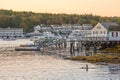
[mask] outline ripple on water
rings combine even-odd
[[[23,56],[18,56],[10,57],[12,56],[1,58],[4,60],[0,60],[0,80],[119,80],[120,74],[118,73],[113,74],[109,69],[108,66],[101,65],[97,65],[88,63],[81,62],[68,60],[64,60],[59,58],[55,58],[50,56],[44,56],[46,55],[40,56],[42,55],[36,56],[29,55],[25,55]],[[93,67],[90,69],[89,68],[87,72],[86,69],[81,69],[81,67],[85,67],[86,65],[87,63],[89,67]]]

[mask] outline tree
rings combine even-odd
[[[49,25],[58,24],[56,25],[67,24],[89,24],[96,25],[98,21],[99,22],[116,22],[120,24],[120,17],[103,17],[95,15],[89,14],[80,15],[74,14],[59,14],[43,13],[42,13],[24,12],[26,11],[22,12],[20,12],[9,10],[0,10],[0,28],[5,28],[9,27],[14,28],[20,28],[20,27],[24,29],[28,32],[33,31],[33,26],[42,24]]]

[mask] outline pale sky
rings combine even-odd
[[[120,0],[0,0],[0,9],[9,9],[7,10],[11,9],[15,11],[30,11],[42,13],[42,12],[47,13],[45,12],[50,13],[60,13],[75,14],[90,14],[92,13],[93,15],[108,16],[120,16]]]

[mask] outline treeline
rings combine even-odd
[[[40,24],[51,25],[55,24],[59,25],[64,24],[90,24],[94,25],[98,22],[116,22],[120,24],[120,17],[103,17],[90,14],[79,15],[75,14],[56,14],[46,13],[42,13],[26,12],[20,12],[9,10],[0,10],[0,28],[5,28],[9,27],[14,28],[22,28],[20,27],[24,28],[24,30],[28,32],[32,31],[34,26]]]

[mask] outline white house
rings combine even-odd
[[[72,25],[71,29],[74,30],[82,30],[82,28],[83,30],[82,25],[78,24],[73,24],[75,25]]]
[[[82,38],[82,34],[81,30],[72,30],[72,32],[69,36],[69,39],[76,40],[77,39],[81,40]]]
[[[40,25],[36,25],[38,26],[34,26],[34,32],[28,33],[27,32],[26,37],[29,37],[40,36],[43,34],[41,33],[40,32],[41,28]]]
[[[69,38],[75,40],[75,39],[80,40],[85,40],[83,41],[87,40],[91,40],[92,36],[92,34],[91,30],[72,30],[72,32],[69,36]]]
[[[0,38],[14,38],[23,37],[23,28],[0,28]]]
[[[113,38],[111,36],[111,32],[113,30],[111,29],[115,29],[110,26],[112,26],[117,27],[115,26],[119,26],[117,23],[113,22],[105,22],[103,23],[98,23],[92,30],[93,41],[94,40],[108,40]],[[117,32],[116,34],[118,34]],[[111,38],[109,38],[110,36]],[[115,31],[116,30],[114,30],[114,31]],[[113,34],[113,33],[112,32],[112,34]]]
[[[51,26],[44,25],[40,25],[41,29],[43,32],[46,31],[52,31],[53,27]]]
[[[88,40],[92,40],[92,31],[90,30],[81,30],[81,40],[85,40],[83,41],[87,40],[88,42]]]
[[[110,26],[109,29],[109,41],[120,41],[120,26]]]
[[[69,36],[70,39],[85,40],[83,41],[87,40],[91,40],[92,38],[92,31],[90,30],[94,27],[90,24],[83,24],[82,26],[77,24],[78,25],[72,25],[72,29],[71,30],[72,32]]]
[[[39,33],[39,32],[41,29],[42,28],[38,25],[34,27],[34,33]]]
[[[107,40],[108,38],[108,30],[104,27],[105,26],[100,23],[99,23],[91,30],[92,32],[92,39],[95,40]]]
[[[82,30],[91,30],[93,28],[92,24],[83,24],[82,26]]]

